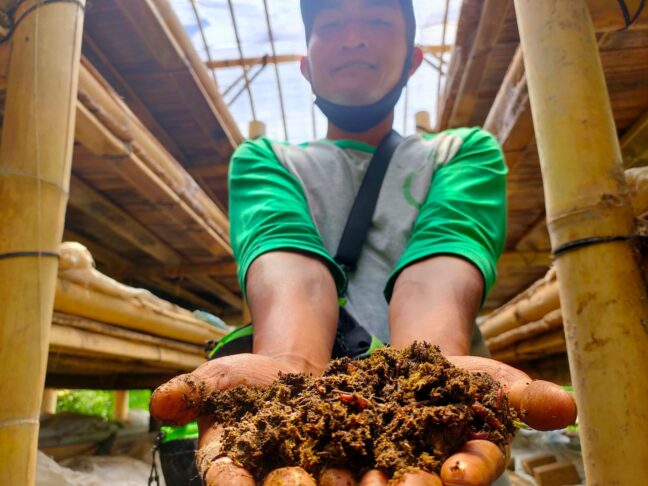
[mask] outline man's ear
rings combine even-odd
[[[306,56],[303,56],[300,61],[300,69],[302,74],[306,80],[310,83],[311,81],[310,67],[308,59]]]
[[[418,69],[422,63],[423,59],[423,53],[420,47],[415,46],[412,53],[412,61],[411,66],[409,72],[409,77],[411,77]]]

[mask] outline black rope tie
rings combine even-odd
[[[0,39],[0,44],[7,42],[12,36],[15,31],[22,21],[30,14],[40,8],[47,5],[57,3],[69,3],[76,4],[83,11],[85,11],[85,5],[79,0],[43,0],[29,8],[17,19],[13,20],[14,15],[19,6],[27,0],[21,0],[12,8],[6,11],[0,11],[5,19],[9,19],[10,24],[9,29],[5,36]]]
[[[620,29],[620,31],[626,31],[637,21],[643,10],[645,6],[645,0],[641,0],[641,2],[636,11],[634,15],[631,15],[627,5],[626,6],[625,0],[618,0],[619,5],[621,9],[626,25],[623,29]]]
[[[597,244],[621,241],[627,241],[633,238],[630,236],[622,236],[613,236],[591,237],[581,239],[566,243],[560,246],[552,252],[553,257],[557,258],[569,252]]]
[[[25,252],[15,252],[0,254],[0,260],[15,258],[34,257],[41,257],[54,258],[59,259],[60,257],[58,253],[48,252],[41,252],[27,251]]]

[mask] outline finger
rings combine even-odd
[[[452,455],[444,462],[441,471],[441,478],[444,486],[489,486],[504,472],[506,464],[506,455],[496,444],[485,440],[474,440],[465,443],[459,452]]]
[[[416,471],[407,473],[396,483],[396,486],[443,486],[441,479],[435,474],[423,471]]]
[[[262,355],[240,354],[225,357],[205,363],[191,373],[178,376],[157,388],[151,397],[150,410],[153,417],[163,423],[173,425],[183,425],[196,419],[200,412],[200,408],[206,397],[216,391],[222,391],[241,385],[267,385],[277,378],[280,369],[277,361]]]
[[[560,386],[541,380],[534,381],[525,373],[513,367],[491,359],[467,356],[454,356],[447,358],[456,366],[474,372],[484,372],[503,385],[508,394],[510,404],[528,425],[538,430],[550,430],[562,428],[575,423],[577,412],[576,404],[572,396]]]
[[[509,402],[516,410],[523,421],[534,429],[542,431],[560,429],[575,423],[577,415],[577,407],[572,395],[561,387],[546,381],[539,380],[530,382],[518,382],[511,387],[509,393]]]
[[[331,468],[324,471],[320,477],[319,482],[318,481],[319,486],[355,486],[358,485],[350,471],[343,469],[335,469]]]
[[[287,467],[285,468],[277,469],[269,474],[263,483],[263,486],[316,486],[316,482],[304,469],[296,467]]]
[[[255,481],[251,474],[244,469],[235,465],[229,458],[223,457],[214,461],[208,471],[205,477],[205,482],[206,486],[255,486]]]
[[[388,483],[388,479],[386,475],[378,470],[371,470],[363,475],[359,486],[386,486]]]

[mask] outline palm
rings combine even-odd
[[[198,411],[196,405],[203,398],[194,394],[228,389],[240,385],[253,386],[270,384],[280,372],[294,372],[298,371],[277,360],[258,355],[244,354],[219,359],[206,363],[189,375],[178,377],[156,390],[151,403],[151,413],[159,420],[165,423],[184,423],[197,418]],[[467,356],[449,357],[452,364],[472,372],[485,372],[500,382],[508,393],[510,403],[526,423],[540,431],[564,427],[575,420],[576,410],[574,402],[569,394],[556,385],[540,381],[533,382],[526,374],[514,368],[490,359]],[[423,472],[406,474],[397,484],[403,486],[458,484],[469,486],[489,485],[505,470],[505,458],[496,445],[482,441],[468,441],[459,452],[448,459],[442,468],[441,479],[433,474]],[[234,465],[220,446],[220,428],[205,418],[199,418],[200,436],[198,462],[203,461],[207,486],[251,486],[255,484],[253,478],[247,471]],[[270,474],[264,485],[313,485],[317,484],[302,470],[295,468],[283,468]],[[350,471],[328,470],[320,477],[319,484],[323,486],[339,486],[356,484]],[[388,484],[388,478],[378,471],[370,471],[361,478],[360,486],[381,486]],[[203,383],[204,387],[195,387],[196,382]],[[188,398],[187,393],[195,395]]]

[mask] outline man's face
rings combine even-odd
[[[350,106],[360,106],[373,103],[381,99],[396,85],[402,74],[408,49],[406,43],[406,26],[398,0],[322,0],[322,7],[315,17],[308,49],[308,56],[302,63],[302,72],[311,83],[315,92],[320,96],[335,103]]]

